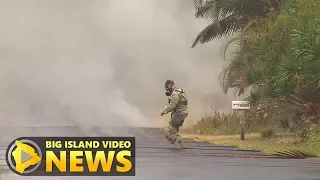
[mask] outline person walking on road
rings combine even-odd
[[[185,91],[182,89],[176,86],[172,80],[167,80],[165,83],[166,95],[170,97],[169,104],[161,113],[161,116],[170,112],[171,112],[171,120],[169,121],[169,125],[165,131],[165,135],[168,140],[173,144],[177,142],[180,144],[174,149],[178,149],[178,150],[186,148],[187,146],[184,142],[182,138],[179,134],[179,128],[183,125],[184,121],[188,115],[188,99]]]

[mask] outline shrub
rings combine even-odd
[[[274,130],[270,128],[262,130],[260,134],[261,134],[261,137],[266,138],[270,138],[274,136],[275,134]]]
[[[309,138],[302,146],[303,149],[307,151],[316,153],[319,157],[320,155],[320,125],[318,124],[313,124],[310,130],[310,134]]]

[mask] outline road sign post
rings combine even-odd
[[[245,140],[245,126],[244,111],[250,109],[250,105],[248,101],[232,101],[232,109],[235,110],[239,111],[240,113],[240,138],[241,140]]]

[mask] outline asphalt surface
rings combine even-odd
[[[0,160],[1,176],[2,180],[85,180],[102,180],[106,179],[115,180],[196,180],[212,179],[219,180],[268,180],[272,179],[277,180],[320,180],[320,161],[316,160],[310,160],[280,159],[269,157],[259,152],[254,151],[242,150],[231,147],[223,147],[208,143],[202,142],[196,142],[190,139],[186,139],[189,148],[180,151],[174,150],[175,145],[168,143],[159,129],[149,128],[91,128],[84,130],[77,127],[34,127],[32,128],[0,128],[1,137],[0,142]],[[31,177],[19,176],[10,171],[5,162],[5,152],[8,144],[17,137],[26,136],[115,136],[130,136],[134,135],[136,138],[136,177]]]

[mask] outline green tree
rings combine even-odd
[[[270,19],[267,20],[260,26],[247,32],[245,35],[241,34],[240,36],[232,37],[222,46],[222,51],[224,55],[230,43],[234,42],[238,42],[239,48],[234,52],[232,57],[228,61],[219,78],[225,94],[230,88],[234,88],[239,97],[245,92],[245,88],[251,88],[253,94],[254,92],[256,96],[255,100],[259,95],[258,90],[260,91],[265,89],[265,87],[269,87],[274,75],[275,75],[280,64],[280,59],[282,54],[287,51],[290,40],[290,22],[287,16],[280,16],[273,21],[274,16],[270,15]]]
[[[278,73],[273,84],[274,88],[274,91],[278,97],[292,98],[293,97],[302,103],[320,103],[320,91],[317,87],[320,78],[320,13],[318,10],[320,7],[320,1],[316,0],[300,0],[291,10],[290,14],[292,17],[293,25],[291,33],[292,39],[289,45],[289,51],[282,56],[281,62]]]
[[[193,48],[199,43],[206,43],[216,38],[231,35],[240,31],[244,31],[250,27],[257,25],[259,25],[260,21],[268,17],[270,11],[280,12],[281,6],[286,0],[194,0],[196,10],[195,14],[196,18],[204,18],[212,22],[198,34],[195,40],[192,45]]]

